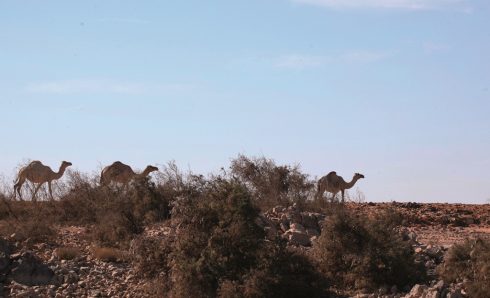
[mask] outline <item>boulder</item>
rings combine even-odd
[[[285,211],[285,208],[281,206],[277,206],[273,208],[272,211],[274,214],[278,214],[281,213]]]
[[[422,298],[428,287],[425,285],[416,284],[407,295],[404,296],[404,298]]]
[[[294,245],[305,246],[310,246],[311,244],[310,238],[307,234],[289,230],[287,233],[289,242],[290,243]]]
[[[288,231],[289,229],[289,224],[288,224],[281,222],[280,225],[280,229],[284,232]]]
[[[290,229],[297,232],[302,233],[306,233],[306,231],[302,224],[297,223],[293,223],[290,225]]]
[[[316,237],[320,236],[320,232],[316,229],[312,228],[307,228],[306,230],[306,234],[311,237],[316,236]]]
[[[12,265],[11,276],[13,280],[21,284],[30,286],[50,284],[54,277],[54,273],[48,266],[44,264],[31,252],[26,252],[17,257],[17,258]]]
[[[318,227],[318,221],[316,217],[313,213],[304,213],[300,216],[302,216],[302,223],[305,228],[310,228],[317,229]]]
[[[264,230],[266,234],[267,239],[272,240],[276,238],[277,234],[277,229],[273,226],[269,227],[265,227]]]
[[[447,293],[446,297],[449,298],[463,298],[463,295],[461,294],[461,290],[457,289],[458,290],[453,290],[448,293]]]
[[[0,276],[8,273],[11,263],[10,255],[11,253],[11,247],[9,243],[5,240],[0,238]]]

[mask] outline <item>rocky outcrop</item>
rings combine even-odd
[[[294,204],[293,206],[287,207],[277,206],[266,212],[259,217],[257,223],[265,229],[268,239],[272,239],[276,237],[281,237],[287,240],[289,245],[305,247],[311,246],[313,241],[320,235],[322,222],[325,220],[325,215],[319,213],[309,212],[301,212]]]
[[[11,247],[10,243],[5,240],[0,238],[0,283],[5,281],[10,270],[10,267],[12,262],[10,258],[11,251]]]
[[[433,282],[431,286],[423,285],[418,284],[413,287],[409,293],[401,297],[406,298],[463,298],[463,292],[460,284],[452,284],[448,285],[443,282],[445,281],[439,280],[438,282]]]
[[[12,262],[10,276],[15,282],[28,286],[45,285],[52,283],[54,276],[54,272],[46,265],[41,262],[33,253],[28,251],[27,252],[11,255]]]

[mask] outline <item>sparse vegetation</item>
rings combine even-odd
[[[400,288],[414,283],[423,280],[424,276],[423,266],[415,263],[413,250],[408,242],[403,241],[401,237],[396,231],[396,226],[391,217],[382,216],[375,218],[369,218],[363,215],[356,215],[345,209],[339,209],[336,213],[329,217],[325,223],[317,244],[314,248],[314,255],[320,269],[337,287],[345,289],[368,289],[372,290],[382,285],[396,285]]]
[[[71,260],[77,257],[81,254],[81,250],[79,248],[75,247],[58,247],[57,249],[56,247],[55,253],[58,258],[62,260]]]
[[[110,247],[95,247],[93,250],[93,256],[97,259],[108,262],[113,262],[124,261],[128,259],[127,254],[126,254],[122,251],[121,250]]]
[[[32,248],[47,242],[52,247],[57,241],[58,227],[83,226],[84,241],[93,248],[89,253],[75,244],[71,246],[64,243],[54,250],[58,259],[74,262],[88,254],[99,261],[124,263],[111,265],[133,266],[136,278],[145,280],[144,295],[152,297],[327,297],[332,289],[346,295],[362,289],[372,292],[382,287],[403,289],[417,282],[424,282],[426,275],[423,261],[416,262],[406,227],[420,221],[412,210],[425,210],[425,206],[408,203],[393,203],[368,211],[376,204],[363,202],[362,193],[358,192],[358,203],[349,206],[315,197],[315,184],[296,167],[280,166],[270,159],[240,156],[233,161],[229,172],[223,170],[220,176],[206,176],[183,173],[171,162],[158,173],[153,181],[147,178],[133,180],[126,188],[115,185],[100,186],[98,177],[69,171],[65,180],[56,186],[58,200],[33,202],[8,200],[5,191],[0,193],[0,231],[2,235],[27,244]],[[473,297],[478,297],[488,281],[488,242],[478,242],[455,247],[440,274],[449,282],[464,282]],[[307,244],[292,243],[289,237],[302,230]],[[474,217],[467,211],[464,215],[465,221],[470,222]],[[399,229],[405,229],[404,234],[409,241],[403,240]],[[147,233],[154,228],[160,232],[155,235]],[[456,211],[449,216],[459,219]]]
[[[486,298],[490,292],[490,240],[475,239],[473,240],[468,240],[461,244],[454,245],[449,251],[445,261],[439,268],[440,273],[447,282],[464,282],[468,292],[469,297],[478,298]]]
[[[236,179],[227,180],[217,176],[209,181],[196,199],[184,198],[175,206],[173,221],[179,225],[179,234],[170,247],[150,241],[145,245],[140,245],[138,253],[139,264],[145,263],[160,264],[160,269],[167,278],[162,278],[162,283],[166,283],[164,287],[167,296],[176,297],[187,297],[191,296],[210,297],[292,297],[300,291],[312,297],[319,297],[325,285],[320,282],[321,278],[307,258],[288,252],[284,244],[266,241],[264,231],[255,221],[260,211],[253,205],[251,196],[247,189]],[[153,253],[158,247],[162,247],[168,254]]]
[[[313,182],[308,179],[308,175],[300,172],[299,166],[292,167],[287,165],[279,166],[272,160],[264,157],[260,158],[249,158],[240,154],[236,159],[232,160],[231,167],[231,174],[236,177],[247,186],[251,193],[254,201],[263,209],[267,209],[279,205],[288,206],[294,203],[301,207],[305,205],[308,199],[313,197],[314,186]]]

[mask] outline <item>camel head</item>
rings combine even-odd
[[[354,175],[354,179],[361,179],[366,177],[364,175],[359,173],[355,173]]]
[[[63,161],[61,167],[65,168],[70,166],[73,164],[71,162]]]
[[[158,168],[158,167],[153,166],[149,165],[148,165],[145,170],[144,172],[148,173],[148,174],[152,172],[160,170]]]

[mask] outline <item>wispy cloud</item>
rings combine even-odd
[[[156,94],[186,91],[194,88],[194,86],[189,84],[168,84],[152,83],[130,82],[126,82],[102,79],[79,79],[77,80],[67,80],[40,82],[31,83],[26,86],[25,90],[30,93],[61,94],[94,94],[98,93],[109,94],[133,95],[152,94]]]
[[[335,55],[303,55],[298,54],[284,55],[274,59],[273,63],[275,67],[282,68],[299,69],[320,68],[333,63],[356,64],[360,64],[373,63],[384,59],[392,55],[392,52],[361,51],[349,51],[347,52]]]
[[[379,61],[389,57],[393,55],[393,53],[391,52],[386,52],[364,51],[351,51],[346,53],[345,53],[340,56],[340,60],[341,60],[348,63],[360,63],[362,64],[367,63],[371,63]]]
[[[333,9],[388,9],[411,10],[433,10],[450,8],[456,8],[461,9],[466,12],[470,9],[468,5],[469,0],[290,0],[296,3],[320,6]]]
[[[141,24],[148,24],[151,22],[149,21],[144,19],[132,18],[121,18],[114,17],[110,18],[103,18],[97,19],[94,21],[99,22],[118,23],[122,23]]]
[[[303,55],[291,54],[293,55],[284,55],[277,58],[274,64],[276,67],[283,68],[293,68],[297,69],[310,68],[320,67],[325,65],[332,61],[331,57],[327,56],[323,56]]]
[[[421,46],[423,47],[423,51],[427,54],[431,54],[435,53],[448,51],[450,48],[450,46],[446,44],[433,42],[426,42]]]

